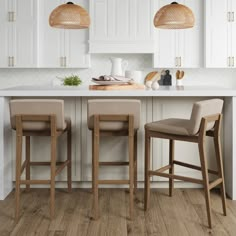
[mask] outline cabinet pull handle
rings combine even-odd
[[[234,57],[232,57],[232,62],[231,66],[234,67]]]
[[[14,57],[12,57],[12,67],[14,67],[15,63]]]
[[[11,22],[11,12],[8,12],[8,21]]]
[[[15,12],[8,12],[8,21],[11,22],[15,21]]]
[[[63,67],[63,57],[60,57],[60,67]]]
[[[16,20],[16,16],[15,12],[12,12],[12,22],[15,22]]]
[[[232,14],[231,22],[234,22],[234,12],[230,13]]]
[[[227,57],[227,64],[229,68],[230,66],[230,57]]]
[[[231,12],[228,12],[227,14],[227,18],[228,22],[231,22]]]
[[[175,66],[178,67],[178,57],[175,57]]]
[[[182,67],[182,59],[183,58],[179,57],[179,67]]]
[[[64,66],[65,68],[67,63],[66,62],[66,57],[64,57]]]
[[[11,67],[11,57],[8,57],[8,66]]]

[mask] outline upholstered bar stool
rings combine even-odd
[[[210,228],[212,227],[211,213],[210,190],[219,185],[220,185],[221,195],[224,215],[226,215],[226,204],[225,189],[220,138],[220,130],[221,128],[223,100],[219,99],[213,99],[197,102],[193,106],[192,113],[190,119],[167,119],[155,122],[149,123],[145,125],[145,186],[144,207],[146,211],[149,205],[150,189],[150,176],[154,175],[169,178],[169,195],[172,196],[173,188],[175,179],[201,184],[203,185],[205,193],[206,206],[208,219],[208,223]],[[169,139],[169,165],[168,165],[157,170],[150,170],[150,144],[151,138]],[[181,162],[174,159],[174,140],[197,143],[199,150],[201,167]],[[214,141],[216,160],[218,169],[217,171],[208,169],[205,148],[205,142],[206,136],[212,137]],[[202,179],[191,178],[183,176],[175,175],[174,170],[174,165],[178,165],[202,171]],[[214,181],[209,182],[208,172],[217,176],[217,177]],[[169,170],[169,173],[163,173],[168,170]]]
[[[88,101],[88,127],[92,132],[92,185],[94,197],[94,219],[98,219],[98,184],[129,184],[130,204],[130,219],[133,215],[133,192],[137,187],[137,130],[139,129],[140,117],[140,110],[141,108],[139,100],[115,99],[96,99]],[[128,136],[129,158],[129,162],[119,162],[110,160],[106,162],[99,162],[99,144],[101,136]],[[99,166],[129,166],[129,180],[99,180]]]
[[[12,129],[16,130],[16,172],[15,195],[15,217],[18,222],[19,217],[20,201],[20,185],[26,184],[26,189],[29,190],[31,184],[50,184],[50,212],[51,220],[54,216],[55,194],[55,177],[67,166],[67,177],[68,191],[71,192],[71,124],[70,119],[64,119],[64,100],[40,99],[22,99],[20,100],[10,100],[10,112]],[[51,157],[49,162],[32,162],[30,159],[30,136],[51,136]],[[30,166],[45,166],[48,164],[51,168],[50,180],[32,180],[30,177]],[[67,131],[67,159],[63,162],[56,162],[56,158],[57,138],[61,135]],[[22,165],[22,145],[23,137],[25,137],[25,143],[26,155],[25,160]],[[21,176],[25,169],[26,179],[22,181]]]

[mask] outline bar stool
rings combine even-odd
[[[16,130],[16,171],[15,194],[15,218],[17,222],[19,220],[20,202],[20,185],[26,184],[26,190],[29,190],[31,184],[50,184],[50,212],[51,220],[54,216],[55,206],[55,177],[67,166],[67,177],[68,191],[71,192],[71,123],[70,119],[64,119],[64,100],[40,99],[21,99],[19,100],[10,100],[10,113],[12,129]],[[30,136],[51,136],[51,160],[48,162],[32,162],[30,159]],[[51,166],[51,175],[49,180],[32,180],[30,177],[30,166],[45,166],[47,165]],[[63,162],[56,162],[56,158],[57,138],[64,133],[67,133],[67,160]],[[25,160],[22,165],[22,142],[25,135],[26,144],[25,146],[26,154]],[[21,176],[25,168],[26,172],[26,179],[22,181]]]
[[[213,99],[197,102],[193,106],[192,112],[190,120],[182,119],[167,119],[146,124],[145,127],[145,186],[144,207],[146,211],[149,205],[150,191],[150,176],[154,175],[169,178],[169,195],[172,196],[174,183],[174,179],[202,184],[204,188],[208,221],[209,227],[212,228],[211,213],[210,190],[219,185],[220,186],[223,210],[224,215],[226,215],[226,205],[225,188],[220,140],[220,132],[221,128],[223,100],[219,99]],[[169,165],[163,167],[157,170],[150,170],[150,144],[151,138],[160,138],[169,140]],[[201,167],[197,166],[175,160],[174,159],[174,140],[197,143],[199,150]],[[208,169],[205,148],[205,142],[206,136],[213,137],[214,141],[214,145],[218,170],[217,171]],[[174,165],[178,165],[202,171],[202,179],[191,178],[174,174]],[[209,180],[208,173],[216,175],[217,179],[210,183]],[[162,172],[169,170],[169,173],[164,173]]]
[[[133,187],[136,191],[137,185],[137,130],[139,129],[140,117],[140,110],[141,105],[139,100],[115,99],[96,99],[88,101],[88,127],[92,132],[92,186],[94,198],[94,219],[98,219],[98,184],[129,184],[130,204],[130,217],[132,220],[133,212]],[[99,144],[101,136],[128,136],[129,156],[129,162],[119,162],[115,161],[99,162]],[[129,180],[99,180],[99,166],[129,166]]]

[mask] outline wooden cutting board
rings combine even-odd
[[[145,85],[141,84],[129,84],[125,85],[89,85],[89,89],[92,90],[143,90],[145,89]]]

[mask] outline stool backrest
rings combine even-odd
[[[16,129],[16,121],[15,116],[18,115],[56,115],[56,122],[57,130],[64,130],[66,126],[65,122],[64,113],[64,102],[63,100],[51,99],[17,99],[15,100],[11,100],[9,106],[10,104],[10,109],[11,125],[13,129]],[[26,121],[24,122],[23,123],[23,130],[30,130],[35,131],[48,129],[50,128],[48,122],[38,121]]]
[[[223,100],[221,99],[212,99],[208,100],[201,101],[194,103],[192,110],[190,121],[189,133],[192,135],[198,134],[200,126],[202,118],[206,116],[214,115],[223,113],[222,112],[223,104]],[[216,122],[212,122],[207,125],[207,130],[209,130],[213,128],[215,123]]]
[[[140,125],[141,104],[139,100],[129,99],[94,99],[92,100],[88,100],[87,116],[88,122],[88,126],[89,130],[94,128],[93,117],[95,114],[100,115],[125,115],[125,114],[134,116],[134,129],[138,129]],[[109,130],[118,130],[123,129],[128,126],[125,126],[120,122],[115,121],[113,122],[101,122],[100,127],[100,129]]]

